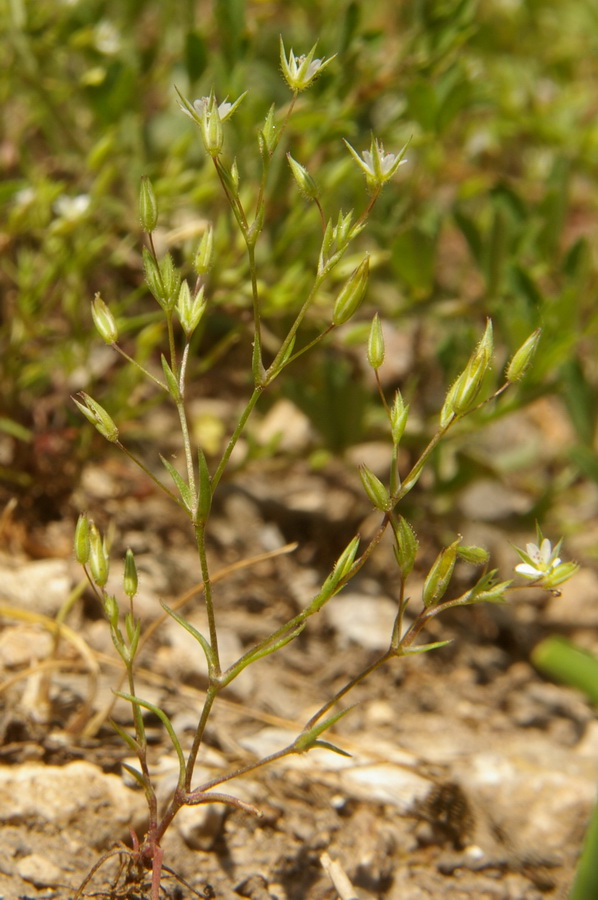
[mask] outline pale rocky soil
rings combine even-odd
[[[391,664],[355,692],[356,708],[338,724],[332,740],[351,754],[349,758],[318,750],[243,779],[230,788],[262,810],[262,818],[216,806],[183,810],[164,841],[165,861],[188,885],[166,876],[163,897],[274,898],[281,900],[438,900],[551,900],[566,896],[595,794],[598,771],[598,726],[590,706],[577,692],[545,681],[528,662],[530,650],[543,636],[560,632],[597,651],[598,577],[589,564],[554,598],[525,593],[508,606],[462,610],[436,622],[428,640],[454,639],[446,649]],[[104,622],[92,596],[77,600],[65,619],[71,631],[55,645],[50,623],[82,576],[69,555],[73,518],[22,535],[16,515],[4,518],[0,564],[0,889],[1,900],[68,900],[100,855],[144,826],[144,796],[124,778],[121,763],[130,755],[105,720],[120,670]],[[299,548],[231,571],[217,584],[223,653],[230,659],[301,608],[357,526],[366,535],[374,523],[353,472],[336,463],[315,474],[305,464],[256,463],[225,488],[214,511],[211,550],[213,572],[298,541]],[[383,546],[376,562],[346,593],[340,594],[292,645],[246,672],[216,707],[197,775],[225,770],[288,744],[319,704],[387,646],[395,603],[390,546]],[[116,525],[113,572],[115,591],[119,591],[119,556],[128,545],[135,550],[141,581],[137,610],[147,629],[160,613],[159,599],[172,603],[195,584],[197,569],[184,523],[153,490],[150,483],[113,455],[103,464],[88,466],[71,508],[87,508],[103,529],[112,518]],[[204,658],[188,634],[168,620],[156,630],[140,655],[139,695],[164,707],[187,746],[205,683]],[[518,486],[501,487],[481,482],[474,487],[486,500],[464,495],[460,516],[472,503],[477,513],[464,538],[488,546],[506,578],[516,559],[508,543],[533,537],[509,532],[506,522],[526,498]],[[176,778],[176,757],[157,722],[149,715],[150,757],[163,796]],[[89,895],[105,897],[117,863],[113,857],[85,888]],[[202,630],[201,606],[196,596],[183,611]],[[130,727],[129,709],[120,700],[110,714],[125,727]],[[591,524],[598,502],[586,492],[580,501]],[[149,897],[148,882],[113,896]],[[435,551],[417,523],[424,557]],[[360,451],[375,467],[375,446]],[[462,585],[472,576],[465,568],[457,574]],[[583,558],[582,539],[569,552]]]

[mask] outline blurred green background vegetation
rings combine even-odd
[[[502,480],[523,466],[528,520],[553,514],[566,534],[584,529],[598,485],[596,355],[598,262],[596,256],[598,125],[598,7],[588,0],[316,0],[290,4],[275,0],[172,0],[3,0],[1,37],[5,60],[0,78],[3,130],[0,146],[0,447],[0,498],[38,495],[48,518],[55,514],[47,479],[68,457],[67,481],[89,452],[68,394],[83,388],[104,403],[106,382],[112,384],[107,405],[120,421],[137,416],[144,403],[134,398],[137,375],[114,361],[91,327],[90,300],[98,290],[120,321],[124,347],[142,361],[155,357],[162,338],[159,312],[143,283],[137,197],[141,174],[151,176],[160,206],[159,244],[187,264],[208,219],[216,224],[217,262],[208,290],[210,304],[195,365],[208,386],[244,390],[232,370],[248,363],[235,344],[248,327],[247,263],[196,129],[178,107],[174,86],[191,99],[216,91],[219,100],[250,92],[226,130],[226,153],[238,156],[243,185],[258,174],[257,142],[248,148],[272,103],[281,108],[291,100],[279,68],[279,36],[299,54],[318,42],[318,54],[339,56],[297,106],[284,146],[320,183],[326,215],[366,206],[365,184],[340,140],[345,137],[361,152],[373,132],[394,152],[410,139],[409,162],[383,193],[357,249],[371,251],[373,267],[367,303],[354,324],[292,371],[280,389],[310,416],[323,446],[340,453],[377,428],[375,393],[365,383],[356,387],[357,342],[376,308],[397,335],[409,334],[409,361],[389,377],[388,390],[401,387],[416,412],[407,442],[422,446],[450,383],[462,368],[489,315],[494,319],[501,365],[537,326],[544,331],[534,370],[523,386],[458,434],[436,459],[435,494],[444,507],[480,473]],[[270,211],[258,248],[265,310],[272,335],[283,332],[310,282],[322,237],[317,210],[299,198],[282,153],[269,181]],[[555,448],[511,447],[504,414],[532,408]],[[493,443],[476,444],[471,437],[480,419],[492,420]],[[330,319],[325,296],[307,326],[315,330]],[[574,510],[580,497],[585,504],[581,520]]]

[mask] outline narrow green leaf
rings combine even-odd
[[[163,464],[172,478],[187,509],[191,512],[192,510],[192,493],[190,488],[183,478],[173,465],[160,454],[160,459]]]
[[[162,601],[161,605],[165,611],[199,643],[203,650],[207,661],[209,674],[212,674],[214,667],[214,662],[212,649],[208,641],[195,627],[166,604]]]
[[[147,709],[153,713],[159,718],[166,729],[177,754],[180,772],[179,779],[181,785],[184,781],[186,767],[184,755],[180,743],[169,718],[160,708],[153,704],[125,692],[115,691],[115,695],[130,702],[133,705]]]

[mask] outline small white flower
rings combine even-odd
[[[539,546],[533,543],[527,543],[525,555],[521,550],[520,555],[522,559],[527,560],[515,567],[515,571],[525,577],[534,579],[542,577],[548,574],[556,568],[561,563],[561,559],[557,555],[560,549],[561,542],[559,542],[553,552],[551,542],[544,537]]]
[[[180,100],[180,108],[187,115],[200,127],[205,148],[210,155],[215,158],[220,154],[224,139],[222,127],[222,123],[230,118],[246,95],[246,91],[235,101],[231,103],[226,99],[218,105],[214,95],[197,99],[191,103],[177,90]]]
[[[538,582],[541,587],[552,589],[570,578],[580,568],[576,562],[562,562],[559,555],[562,542],[562,538],[553,549],[551,542],[543,536],[538,527],[537,534],[537,543],[527,543],[525,551],[514,547],[522,562],[515,567],[516,572],[526,578]]]
[[[120,34],[113,24],[107,20],[102,20],[97,25],[94,32],[94,37],[95,45],[98,51],[106,55],[115,55],[119,50],[121,45]]]
[[[281,36],[280,41],[280,61],[284,77],[292,91],[300,92],[310,86],[318,75],[330,64],[337,54],[327,59],[314,57],[317,44],[314,45],[307,55],[295,56],[294,51],[290,49],[288,59]]]
[[[56,214],[60,217],[68,221],[75,221],[83,216],[89,207],[92,198],[87,194],[81,194],[74,197],[63,195],[57,198],[53,206]]]
[[[204,119],[209,113],[212,101],[210,97],[204,97],[193,100],[192,107],[196,114],[200,119]],[[215,107],[221,123],[230,117],[233,104],[229,103],[226,99],[221,104]],[[191,118],[195,118],[184,105],[179,104],[183,112]]]
[[[382,142],[372,137],[369,150],[364,150],[360,156],[346,140],[344,142],[355,160],[366,176],[368,183],[374,186],[381,186],[393,176],[399,167],[406,162],[404,156],[408,145],[406,144],[398,154],[386,153]]]

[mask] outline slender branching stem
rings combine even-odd
[[[304,727],[304,731],[307,731],[315,725],[322,717],[329,710],[358,684],[363,681],[395,655],[394,650],[390,649],[381,656],[375,660],[350,680],[311,717]]]
[[[205,533],[205,522],[200,522],[195,527],[195,533],[202,576],[204,605],[207,613],[212,659],[211,660],[211,676],[218,678],[221,673],[215,612],[212,591],[212,586],[206,552]]]
[[[225,470],[231,455],[236,445],[239,438],[243,432],[246,424],[264,389],[264,385],[257,385],[254,389],[248,402],[244,409],[234,430],[231,436],[221,459],[212,477],[211,484],[213,492],[215,490]]]
[[[219,685],[216,683],[211,683],[208,687],[200,718],[195,732],[193,742],[187,758],[187,765],[185,783],[184,787],[186,791],[190,791],[196,759],[202,742],[206,726],[215,700],[219,690]]]
[[[110,345],[125,359],[134,366],[156,385],[163,390],[167,391],[167,385],[155,376],[148,370],[140,364],[125,351],[116,343]]]
[[[183,509],[188,514],[188,510],[180,498],[178,497],[168,488],[132,453],[118,440],[115,445],[130,458],[135,464],[139,468],[151,479],[154,484],[158,487]]]

